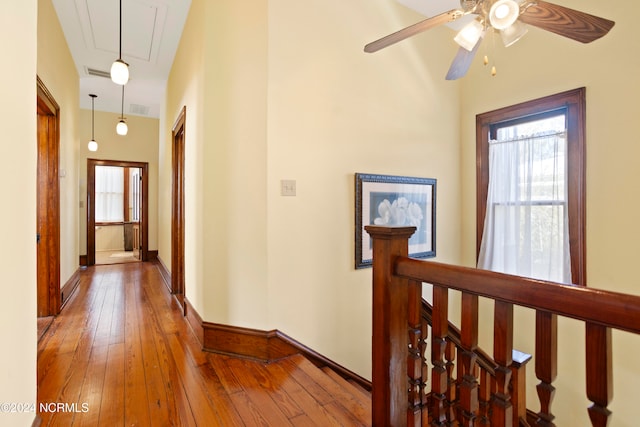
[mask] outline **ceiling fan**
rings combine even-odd
[[[478,16],[463,28],[454,39],[460,46],[445,79],[454,80],[463,77],[468,70],[486,31],[492,29],[500,34],[505,46],[509,46],[519,40],[527,31],[525,23],[583,43],[589,43],[607,34],[614,25],[613,21],[541,0],[460,0],[460,7],[426,19],[368,44],[364,48],[365,52],[372,53],[427,30],[457,20],[466,15],[474,14]]]

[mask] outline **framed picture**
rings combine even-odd
[[[372,265],[372,242],[370,237],[364,229],[365,225],[416,226],[416,231],[409,241],[409,256],[417,258],[426,258],[435,257],[436,179],[355,173],[355,269],[364,268]]]

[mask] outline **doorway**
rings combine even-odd
[[[171,228],[171,291],[183,308],[183,311],[186,315],[185,292],[184,259],[185,243],[184,245],[185,233],[184,203],[185,159],[185,135],[186,107],[183,107],[172,129],[172,205]]]
[[[95,265],[128,263],[141,261],[140,241],[141,191],[141,169],[128,167],[95,165],[95,248]]]
[[[36,232],[37,248],[37,317],[43,317],[57,315],[60,310],[60,224],[59,166],[59,106],[41,80],[37,77],[37,228]]]
[[[148,261],[148,163],[141,162],[87,159],[87,266],[109,263],[119,263],[125,261],[125,257],[132,261]],[[96,188],[100,194],[101,184],[96,185],[97,177],[101,177],[101,167],[107,172],[121,173],[122,183],[122,195],[116,196],[121,198],[120,217],[115,219],[100,213],[96,222],[96,207],[104,202],[97,197]],[[96,263],[96,233],[102,233],[106,236],[113,235],[123,243],[123,250],[115,250],[112,259],[102,258]],[[98,249],[105,249],[99,243]]]

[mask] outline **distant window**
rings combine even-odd
[[[585,284],[584,229],[584,88],[479,115],[477,119],[478,195],[477,205],[478,267],[552,281]]]
[[[124,169],[121,167],[105,166],[95,166],[95,222],[124,222]]]
[[[141,189],[141,173],[143,171],[139,168],[130,168],[128,169],[130,176],[129,181],[130,185],[128,205],[129,213],[129,217],[124,220],[135,222],[140,222]]]

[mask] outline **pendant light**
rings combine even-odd
[[[97,95],[93,94],[88,95],[92,98],[92,137],[88,144],[88,149],[93,152],[97,151],[98,147],[98,145],[94,137],[94,102]]]
[[[122,60],[122,0],[120,0],[119,5],[120,5],[119,16],[119,58],[112,64],[110,72],[111,78],[113,82],[120,85],[124,85],[128,82],[129,78],[129,73],[128,64]]]
[[[121,117],[116,127],[116,131],[118,135],[122,135],[122,136],[126,135],[128,131],[128,127],[123,115],[124,105],[124,84],[122,87],[122,100]]]

